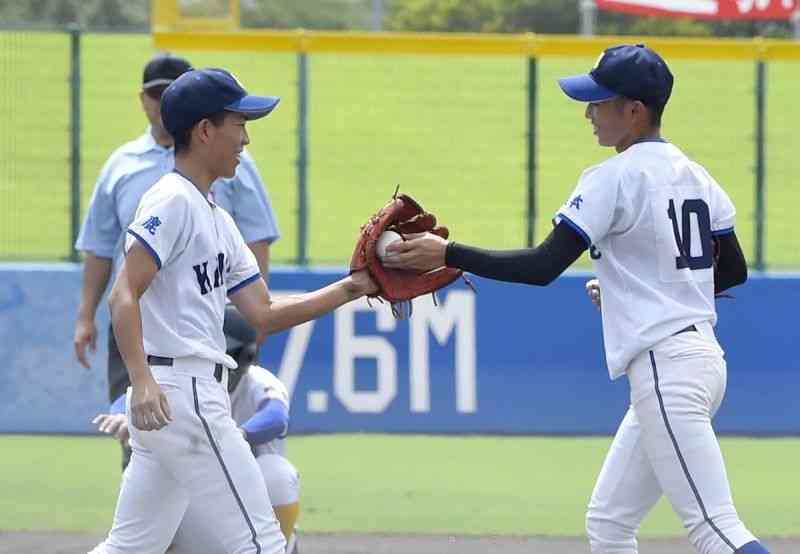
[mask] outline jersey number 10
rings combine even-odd
[[[712,239],[709,209],[707,203],[701,199],[689,199],[682,202],[680,230],[674,200],[670,198],[667,213],[671,221],[674,236],[680,255],[676,257],[676,269],[688,269],[693,270],[706,269],[712,267]],[[692,256],[692,233],[691,225],[692,213],[696,218],[701,248],[700,256]]]

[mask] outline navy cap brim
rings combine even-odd
[[[581,75],[563,78],[558,81],[559,85],[566,95],[573,99],[584,102],[602,102],[619,96],[618,94],[600,85],[588,74]]]
[[[266,96],[261,96],[247,95],[232,103],[225,107],[226,110],[243,114],[249,120],[258,119],[264,117],[273,111],[280,101],[280,97]]]

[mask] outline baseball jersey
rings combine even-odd
[[[265,400],[276,400],[285,404],[289,408],[289,396],[286,387],[276,376],[266,369],[253,364],[243,376],[231,395],[231,410],[233,419],[241,425],[249,419],[258,411]],[[277,454],[285,457],[285,440],[280,438],[254,447],[254,453],[257,457],[262,454]]]
[[[572,196],[559,210],[555,219],[571,226],[586,240],[602,293],[602,323],[607,364],[612,379],[621,376],[635,356],[665,338],[692,324],[703,321],[716,322],[714,287],[712,236],[733,232],[736,211],[730,198],[703,167],[687,158],[677,147],[664,141],[648,141],[637,143],[601,164],[584,171]]]
[[[122,146],[113,153],[101,170],[76,243],[76,249],[91,252],[99,257],[112,259],[115,273],[122,261],[122,247],[125,231],[132,221],[143,194],[174,167],[174,149],[164,147],[156,143],[149,128],[141,137]],[[218,179],[212,186],[214,202],[230,213],[247,243],[263,240],[274,242],[280,235],[276,218],[252,157],[245,150],[242,154],[234,177],[230,179]]]
[[[135,241],[139,241],[156,262],[159,270],[140,300],[144,347],[147,354],[168,357],[196,356],[235,368],[236,362],[227,354],[223,326],[226,297],[260,277],[256,260],[228,213],[215,204],[186,178],[174,171],[160,179],[143,197],[127,233],[125,248],[126,254]]]

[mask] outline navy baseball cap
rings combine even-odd
[[[601,102],[620,96],[640,101],[647,106],[664,108],[672,92],[674,78],[665,61],[653,50],[642,44],[616,46],[606,49],[600,57],[592,70],[587,74],[559,79],[560,88],[570,97],[576,100],[586,102]]]
[[[161,115],[165,128],[173,137],[192,127],[198,122],[216,113],[227,111],[242,113],[249,121],[267,116],[280,102],[280,97],[249,95],[235,77],[228,71],[216,68],[208,68],[198,70],[191,70],[179,76],[164,92],[161,99]]]

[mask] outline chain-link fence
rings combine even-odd
[[[9,32],[0,34],[0,58],[4,77],[0,97],[0,117],[4,123],[0,136],[0,256],[5,259],[64,259],[70,252],[70,36],[66,33],[31,33]]]
[[[251,91],[283,96],[282,106],[268,119],[250,124],[251,147],[279,218],[284,237],[272,249],[275,262],[344,263],[360,223],[400,185],[449,222],[457,239],[495,247],[515,247],[527,244],[531,227],[536,242],[548,232],[551,216],[572,190],[582,169],[612,154],[596,145],[580,105],[565,98],[556,85],[557,77],[586,71],[595,59],[588,57],[546,57],[533,62],[526,57],[326,52],[305,54],[288,51],[256,52],[193,49],[176,51],[197,66],[223,66],[233,71]],[[1,33],[3,67],[8,77],[0,101],[8,126],[0,139],[2,229],[0,259],[65,259],[71,256],[70,189],[70,97],[80,94],[81,217],[102,164],[115,148],[145,132],[146,122],[138,100],[142,67],[154,52],[150,36],[88,33],[81,36],[80,87],[70,86],[70,36],[66,33]],[[711,171],[729,192],[738,208],[737,233],[753,266],[760,251],[764,265],[771,269],[800,268],[800,253],[789,229],[794,203],[800,196],[793,178],[800,168],[793,144],[800,113],[796,103],[798,62],[773,60],[763,64],[764,119],[763,160],[758,159],[757,61],[677,59],[670,62],[676,75],[675,93],[665,116],[663,134]],[[756,199],[760,165],[764,178],[763,211]],[[757,222],[763,224],[762,245],[757,245]],[[537,166],[529,172],[530,158]]]

